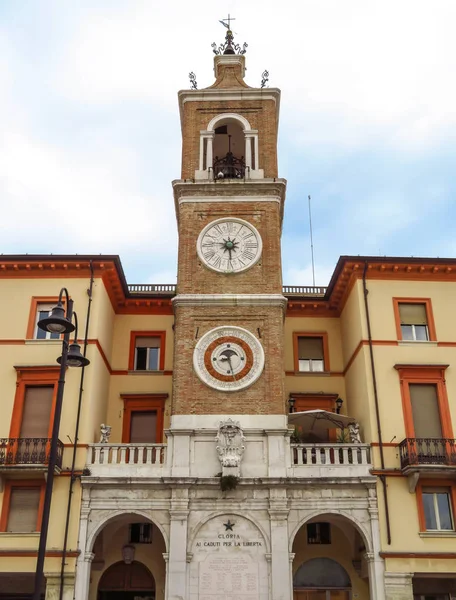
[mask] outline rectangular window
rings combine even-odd
[[[49,434],[54,391],[54,386],[25,386],[24,402],[22,412],[22,417],[19,438],[48,438]]]
[[[415,341],[425,341],[429,340],[429,334],[427,321],[426,306],[425,304],[415,303],[411,304],[403,303],[399,303],[399,310],[402,340]]]
[[[451,490],[448,488],[422,488],[422,499],[424,512],[425,526],[426,530],[431,531],[454,531],[453,517],[451,507]]]
[[[321,372],[325,371],[324,358],[323,339],[320,337],[316,337],[298,336],[298,370],[302,372]]]
[[[131,411],[130,430],[130,443],[156,443],[157,421],[157,411]]]
[[[410,383],[409,388],[415,438],[442,438],[442,428],[438,402],[437,387],[435,384],[414,384]]]
[[[35,324],[34,339],[59,339],[61,334],[57,333],[53,333],[45,331],[39,328],[37,324],[39,320],[49,317],[51,311],[55,304],[43,303],[37,303],[37,306]]]
[[[129,527],[129,543],[133,543],[152,544],[152,523],[132,523]]]
[[[431,301],[429,298],[393,298],[393,304],[396,324],[397,340],[417,342],[430,341],[436,341],[436,334]]]
[[[0,522],[0,531],[4,532],[25,533],[30,533],[39,531],[42,511],[42,501],[44,497],[44,482],[33,480],[20,480],[18,481],[6,480]]]
[[[309,523],[307,526],[307,544],[331,544],[331,540],[330,523],[321,522],[323,523]]]
[[[159,370],[160,346],[160,337],[140,337],[136,339],[135,356],[135,370],[144,370],[149,371]]]
[[[129,363],[128,367],[130,371],[164,371],[165,341],[165,331],[139,331],[131,331]]]

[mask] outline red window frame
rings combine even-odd
[[[293,347],[294,367],[294,371],[302,373],[305,371],[299,371],[299,361],[298,340],[300,337],[304,337],[321,338],[322,340],[323,352],[324,372],[329,372],[330,370],[329,350],[328,333],[324,332],[317,331],[313,332],[305,331],[307,332],[293,332]],[[307,376],[314,375],[322,372],[318,371],[311,371],[305,372]]]
[[[393,297],[393,305],[397,338],[397,340],[402,340],[402,334],[400,318],[399,305],[402,304],[421,304],[425,305],[427,324],[429,337],[429,341],[437,341],[435,325],[432,308],[431,298],[407,298]]]
[[[125,394],[121,396],[124,403],[124,413],[122,435],[122,443],[130,443],[131,416],[133,412],[157,412],[156,435],[156,443],[163,443],[163,433],[165,402],[169,394]]]
[[[454,438],[445,379],[445,370],[450,365],[402,365],[398,364],[394,367],[399,372],[402,403],[406,436],[408,438],[416,438],[415,434],[409,384],[432,384],[436,385],[438,404],[443,437],[452,439]]]
[[[128,367],[128,371],[134,371],[135,357],[136,339],[143,337],[160,337],[160,348],[159,371],[164,371],[165,361],[165,353],[166,331],[131,331],[130,338],[129,362]],[[140,371],[143,373],[148,371]]]
[[[2,508],[0,519],[0,532],[6,532],[10,509],[11,501],[11,495],[12,489],[22,487],[33,488],[40,489],[40,498],[37,515],[36,533],[40,531],[43,511],[45,490],[45,480],[7,480],[5,483]],[[19,532],[25,535],[28,532]]]

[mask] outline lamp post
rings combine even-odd
[[[66,288],[61,288],[57,305],[53,308],[49,317],[40,320],[37,324],[40,329],[53,333],[64,334],[62,345],[62,355],[56,360],[60,365],[60,370],[52,431],[42,518],[36,569],[33,600],[40,600],[44,573],[44,565],[52,496],[54,475],[58,454],[58,439],[62,408],[66,367],[85,367],[91,362],[81,354],[80,347],[77,342],[78,328],[77,315],[73,311],[73,302],[70,298]],[[74,330],[74,341],[70,344],[70,334]],[[66,299],[66,312],[62,301],[64,294]]]

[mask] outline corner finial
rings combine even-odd
[[[214,54],[219,55],[239,54],[241,55],[245,54],[248,44],[244,42],[242,46],[233,42],[234,38],[233,33],[231,29],[231,21],[236,19],[229,15],[228,13],[228,17],[219,21],[227,30],[224,43],[217,47],[217,45],[214,41],[211,46],[213,49]]]

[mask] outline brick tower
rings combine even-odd
[[[184,90],[179,93],[179,101],[183,142],[181,179],[173,182],[179,238],[177,294],[174,300],[175,319],[175,344],[171,430],[202,425],[215,426],[220,418],[251,415],[249,422],[253,427],[278,426],[285,423],[283,348],[283,325],[286,300],[282,295],[281,258],[280,242],[286,181],[277,177],[277,139],[280,91],[274,88],[251,88],[244,82],[245,57],[228,30],[225,42],[216,52],[214,60],[215,84],[202,90]]]

